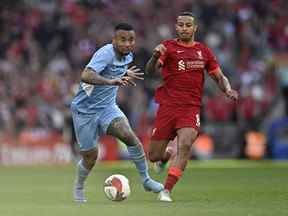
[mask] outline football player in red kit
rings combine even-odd
[[[195,41],[194,37],[197,27],[193,14],[189,12],[182,12],[177,18],[176,26],[177,39],[165,40],[154,49],[152,56],[147,63],[145,69],[146,73],[151,73],[160,69],[163,79],[163,84],[156,90],[155,97],[156,101],[159,105],[155,121],[155,125],[153,130],[149,152],[149,157],[151,162],[157,162],[159,166],[166,164],[170,157],[171,152],[166,150],[167,144],[177,136],[177,152],[170,164],[164,190],[160,192],[158,197],[160,201],[172,201],[170,194],[174,186],[182,175],[190,156],[190,152],[191,146],[197,137],[200,124],[200,112],[201,102],[204,80],[204,72],[206,71],[210,77],[214,80],[226,96],[234,100],[238,100],[238,93],[232,89],[228,80],[221,70],[216,58],[210,49],[202,43]]]

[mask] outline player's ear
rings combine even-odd
[[[194,27],[194,32],[196,32],[198,28],[198,25],[195,24]]]
[[[176,32],[178,30],[178,26],[176,22],[175,26]]]

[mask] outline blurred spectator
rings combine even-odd
[[[245,149],[245,155],[250,159],[257,160],[261,159],[265,156],[266,146],[266,138],[264,134],[256,131],[252,131],[251,129],[245,136],[245,140],[246,144]]]
[[[285,115],[288,116],[288,60],[288,53],[284,53],[286,54],[281,54],[277,56],[278,58],[277,57],[278,63],[277,61],[278,68],[277,72],[278,72],[279,81],[282,94],[284,101],[284,105]]]

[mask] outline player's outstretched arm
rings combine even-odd
[[[211,74],[210,72],[210,77],[215,81],[220,89],[224,92],[226,96],[234,100],[238,100],[238,92],[232,89],[229,81],[227,77],[225,76],[220,68],[219,68],[212,72]]]
[[[146,74],[151,73],[158,70],[161,66],[161,63],[158,61],[161,55],[164,55],[166,51],[166,47],[162,44],[158,44],[160,45],[156,46],[151,57],[146,64],[145,68],[145,72]]]
[[[82,73],[81,76],[81,81],[89,84],[96,85],[109,85],[109,79],[107,79],[100,75],[96,73],[93,69],[87,68],[85,68]]]
[[[81,81],[89,84],[96,85],[116,85],[121,86],[134,85],[136,84],[132,81],[132,77],[126,76],[125,76],[121,78],[112,79],[108,79],[98,74],[93,70],[89,68],[85,68],[82,73],[81,76]]]

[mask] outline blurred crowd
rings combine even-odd
[[[232,85],[240,92],[240,99],[237,104],[225,98],[215,84],[207,77],[203,102],[202,125],[204,131],[211,134],[218,125],[229,125],[234,127],[236,132],[250,130],[259,130],[265,119],[280,100],[285,106],[282,115],[288,115],[288,2],[284,0],[176,0],[123,0],[119,1],[109,0],[20,0],[10,1],[0,2],[0,133],[16,136],[24,130],[39,129],[62,131],[70,121],[69,104],[78,84],[81,71],[95,50],[111,40],[114,25],[120,21],[126,21],[133,25],[137,34],[136,58],[135,63],[142,69],[149,58],[154,47],[164,39],[175,37],[174,26],[176,15],[182,11],[191,11],[197,16],[198,29],[196,40],[204,42],[214,51],[225,73],[231,81]],[[119,104],[128,117],[140,137],[150,133],[156,106],[153,99],[153,93],[160,80],[159,75],[145,76],[145,81],[132,88],[120,89],[118,97]],[[229,134],[221,129],[216,135],[221,139]]]

